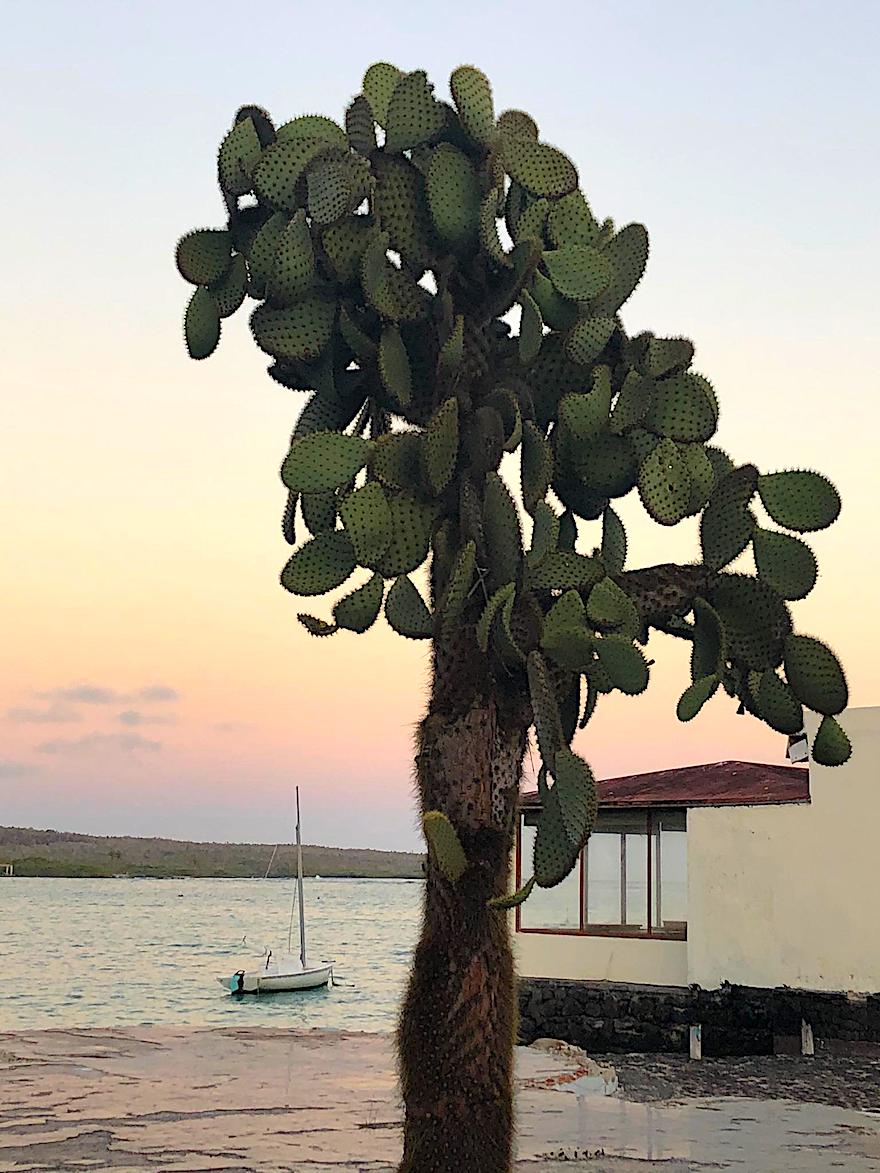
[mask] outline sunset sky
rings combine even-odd
[[[294,620],[298,605],[277,583],[288,552],[278,527],[284,496],[277,471],[303,398],[271,382],[241,312],[226,324],[218,355],[199,365],[186,359],[180,323],[188,291],[172,263],[176,237],[190,228],[224,222],[215,176],[215,150],[238,105],[256,101],[281,121],[307,111],[340,116],[375,59],[427,70],[443,97],[454,66],[473,61],[493,79],[497,110],[522,106],[578,165],[584,189],[597,215],[645,222],[653,243],[646,278],[623,312],[628,330],[690,335],[721,400],[720,446],[764,469],[820,468],[838,484],[845,506],[836,526],[810,539],[822,567],[814,594],[794,608],[799,629],[829,641],[848,668],[852,704],[879,704],[875,602],[878,574],[878,167],[877,8],[876,4],[647,2],[368,4],[101,2],[3,4],[3,352],[0,490],[5,551],[0,559],[0,824],[202,839],[288,839],[294,783],[303,789],[307,840],[398,849],[418,846],[410,777],[413,728],[424,705],[428,644],[403,641],[382,624],[368,634],[315,641]],[[673,710],[688,677],[686,648],[661,636],[648,695],[604,701],[577,745],[600,776],[729,758],[781,761],[785,742],[717,696],[695,722],[679,726]],[[630,566],[695,557],[694,522],[667,531],[647,520],[635,495],[621,507],[630,529]],[[595,525],[583,528],[583,549],[595,544]]]

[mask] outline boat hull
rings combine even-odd
[[[332,965],[329,964],[286,973],[261,970],[239,972],[228,978],[217,977],[221,986],[233,993],[263,993],[286,992],[315,989],[327,986],[332,978]]]

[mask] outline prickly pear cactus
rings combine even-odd
[[[649,252],[645,227],[597,219],[579,186],[577,170],[522,111],[495,112],[489,82],[478,69],[462,65],[451,77],[451,102],[438,97],[424,72],[373,64],[340,123],[312,114],[278,125],[259,107],[242,107],[220,146],[217,175],[228,215],[225,227],[192,231],[177,244],[178,271],[194,287],[185,318],[185,343],[192,358],[205,359],[218,345],[223,321],[251,298],[250,328],[276,382],[306,396],[280,473],[288,494],[283,531],[295,549],[280,578],[291,594],[313,597],[347,587],[324,616],[299,615],[305,628],[317,637],[368,630],[383,610],[390,625],[405,638],[445,640],[461,629],[470,630],[502,692],[518,691],[530,700],[541,755],[543,810],[536,838],[534,876],[508,904],[565,878],[590,832],[597,806],[590,768],[569,749],[576,729],[590,722],[604,693],[640,694],[650,682],[645,646],[652,629],[679,636],[690,648],[692,683],[678,702],[678,717],[689,722],[719,689],[778,732],[797,733],[805,705],[823,717],[812,756],[828,766],[847,760],[850,745],[835,718],[848,703],[845,677],[833,653],[819,640],[794,633],[788,602],[806,597],[816,581],[816,561],[800,534],[827,528],[839,515],[839,494],[813,471],[762,472],[713,446],[720,410],[712,383],[692,367],[695,346],[687,339],[628,334],[620,311],[643,277]],[[700,560],[627,571],[627,535],[612,503],[633,492],[660,526],[699,516]],[[467,864],[444,816],[432,811],[425,821],[429,842],[453,882]],[[430,563],[429,601],[409,576]]]

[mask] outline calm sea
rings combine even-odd
[[[309,962],[335,959],[338,985],[326,990],[233,999],[215,981],[215,977],[255,963],[265,947],[286,948],[291,902],[292,882],[272,879],[92,880],[0,878],[0,1030],[151,1024],[209,1026],[264,1025],[383,1031],[392,1028],[417,934],[422,890],[422,881],[307,879],[304,884]],[[294,945],[298,953],[298,926],[294,922]]]

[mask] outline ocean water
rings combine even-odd
[[[304,880],[308,961],[335,960],[337,983],[332,989],[234,998],[220,987],[214,977],[255,966],[267,945],[277,951],[286,948],[293,885],[289,880],[189,879],[176,880],[0,878],[0,1031],[133,1024],[209,1026],[264,1025],[377,1031],[392,1029],[418,931],[422,892],[422,881],[313,879]],[[298,921],[293,922],[294,951],[298,953]]]

